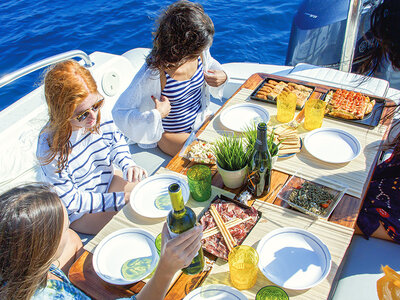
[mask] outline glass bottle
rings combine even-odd
[[[268,148],[267,137],[267,123],[262,122],[257,125],[257,138],[254,146],[255,150],[249,162],[249,170],[247,182],[247,186],[252,195],[256,197],[260,197],[264,196],[269,192],[270,188],[271,174],[272,166],[272,162],[271,155]]]
[[[173,209],[169,213],[167,217],[167,223],[170,235],[173,238],[182,233],[192,228],[196,225],[196,216],[192,209],[184,205],[181,188],[179,184],[175,183],[169,185],[168,189]],[[196,274],[202,271],[204,266],[204,260],[203,251],[201,246],[198,253],[194,258],[189,266],[183,269],[182,268],[183,273],[191,275]]]

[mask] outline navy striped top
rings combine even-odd
[[[161,94],[169,98],[171,109],[167,117],[162,119],[162,124],[165,131],[177,133],[182,132],[190,132],[194,123],[198,113],[201,108],[201,92],[204,81],[203,66],[199,56],[197,70],[190,80],[178,81],[172,78],[166,72],[166,84]]]
[[[57,167],[57,157],[49,164],[41,166],[45,181],[53,185],[57,193],[66,207],[71,222],[75,221],[87,213],[92,213],[108,211],[116,211],[122,208],[125,204],[124,197],[124,192],[108,193],[108,188],[113,176],[113,164],[118,165],[125,175],[129,167],[136,165],[133,161],[127,144],[123,135],[116,127],[112,121],[106,121],[100,124],[100,134],[87,132],[83,128],[77,131],[73,131],[70,140],[72,146],[72,150],[68,157],[68,161],[66,166],[60,173],[56,173]],[[48,134],[45,132],[40,135],[38,143],[37,157],[45,157],[50,147],[47,142]]]

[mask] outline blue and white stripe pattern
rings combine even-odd
[[[113,177],[113,163],[117,165],[122,169],[125,179],[128,168],[135,165],[133,161],[124,137],[114,124],[113,121],[106,121],[100,125],[100,134],[86,132],[82,129],[73,132],[70,139],[72,146],[72,150],[68,157],[68,161],[66,166],[60,173],[56,173],[57,168],[56,159],[49,164],[41,166],[44,176],[44,180],[54,186],[56,191],[66,207],[71,222],[75,221],[87,213],[92,213],[108,211],[116,211],[120,209],[124,206],[124,192],[111,193],[107,193],[109,185]],[[39,158],[45,156],[49,148],[47,141],[47,134],[43,132],[39,138],[37,154]]]
[[[171,110],[167,117],[162,119],[162,124],[165,131],[177,133],[182,132],[190,132],[194,123],[198,113],[201,108],[201,93],[204,82],[203,66],[200,57],[198,59],[198,67],[191,79],[184,81],[178,81],[172,78],[166,72],[166,84],[161,94],[164,95],[169,99],[171,106]]]

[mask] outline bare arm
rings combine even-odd
[[[164,224],[162,235],[162,240],[163,242],[160,260],[154,275],[141,291],[136,297],[137,300],[153,300],[164,299],[166,293],[167,293],[171,280],[177,271],[189,265],[201,246],[202,228],[201,226],[197,226],[173,239],[170,238],[166,224]]]

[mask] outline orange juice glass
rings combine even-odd
[[[277,97],[277,120],[280,122],[284,123],[289,122],[294,118],[296,107],[297,97],[294,93],[290,92],[282,91]]]
[[[258,268],[258,263],[259,257],[257,251],[253,248],[249,246],[244,245],[240,245],[232,249],[233,250],[229,253],[228,260],[230,275],[231,282],[234,287],[241,290],[244,289],[248,289],[254,286],[256,282],[257,278]]]
[[[327,103],[322,100],[318,99],[311,99],[305,103],[305,113],[304,128],[308,130],[313,130],[321,127],[322,125],[324,114],[325,114],[326,104]]]

